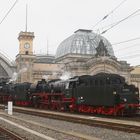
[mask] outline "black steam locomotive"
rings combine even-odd
[[[44,80],[40,81],[36,84],[27,83],[9,84],[3,84],[0,89],[0,102],[4,102],[7,100],[13,100],[15,105],[28,106],[32,106],[37,107],[54,110],[72,111],[92,113],[110,115],[125,115],[136,114],[140,106],[139,103],[139,90],[133,85],[128,85],[123,77],[119,75],[115,74],[100,73],[91,77],[90,75],[76,76],[65,81],[58,79],[52,80],[47,82]],[[6,96],[9,95],[9,98]]]

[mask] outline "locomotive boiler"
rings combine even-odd
[[[139,90],[133,85],[128,85],[125,81],[124,77],[116,74],[100,73],[92,76],[88,75],[76,76],[67,80],[56,79],[49,81],[42,80],[35,84],[28,83],[6,84],[0,88],[0,102],[3,102],[4,94],[8,101],[7,95],[13,100],[14,104],[18,105],[27,106],[37,107],[47,109],[64,111],[81,112],[109,115],[125,115],[136,114],[140,107],[139,102]]]
[[[77,76],[64,81],[60,80],[56,80],[50,81],[46,84],[46,91],[48,91],[43,93],[45,94],[40,93],[40,94],[36,92],[32,93],[32,98],[37,99],[35,103],[34,104],[45,108],[61,110],[84,112],[101,114],[110,115],[118,115],[131,114],[135,114],[139,108],[139,90],[133,85],[128,85],[125,81],[125,80],[122,76],[115,74],[100,73],[96,75],[92,76],[89,75]],[[41,80],[39,84],[41,85]]]

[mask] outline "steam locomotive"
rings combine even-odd
[[[24,106],[29,106],[55,110],[65,111],[93,113],[97,114],[112,115],[116,116],[117,115],[132,115],[136,114],[140,107],[139,102],[139,90],[133,85],[128,85],[125,81],[124,77],[116,74],[99,73],[93,76],[90,75],[76,76],[67,80],[63,80],[57,79],[46,82],[44,79],[35,84],[29,83],[6,84],[5,82],[0,82],[0,102],[5,103],[9,100],[13,101],[15,105]]]

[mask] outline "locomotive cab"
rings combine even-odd
[[[33,93],[44,93],[49,92],[49,88],[47,83],[45,79],[41,79],[43,80],[36,82],[38,83],[31,84],[30,88],[30,92]]]
[[[66,98],[72,98],[74,95],[77,85],[79,84],[78,79],[79,78],[72,78],[69,80],[65,81],[65,86],[64,93]]]

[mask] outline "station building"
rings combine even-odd
[[[49,55],[37,55],[33,53],[33,45],[34,33],[32,32],[20,32],[18,37],[19,43],[19,52],[16,57],[16,63],[18,76],[17,78],[17,82],[35,82],[43,78],[53,79],[54,73],[57,73],[59,76],[59,70],[58,66],[55,62],[55,56]]]
[[[114,52],[110,42],[107,39],[100,35],[95,33],[90,30],[80,29],[76,31],[75,30],[74,34],[62,41],[58,47],[55,55],[38,55],[33,53],[33,41],[35,36],[33,32],[20,32],[18,36],[19,44],[19,51],[17,55],[14,63],[10,62],[4,55],[0,53],[0,77],[7,77],[11,78],[13,73],[16,72],[17,74],[17,82],[35,82],[43,78],[50,79],[59,78],[66,72],[70,73],[70,76],[83,75],[93,75],[99,73],[99,72],[114,73],[124,76],[127,82],[135,84],[136,86],[140,88],[140,67],[133,67],[129,65],[126,61],[118,61],[114,54]]]

